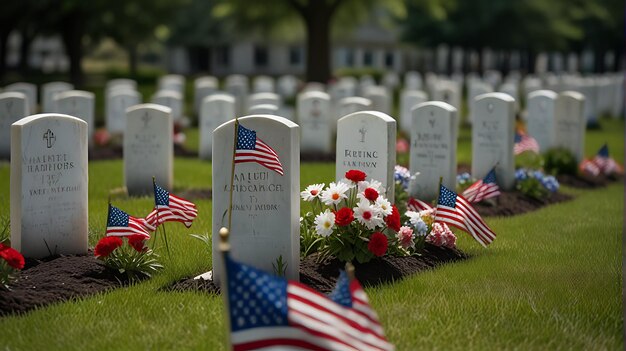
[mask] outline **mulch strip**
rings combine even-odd
[[[518,191],[510,191],[508,192],[502,192],[499,196],[494,199],[490,199],[474,204],[474,207],[481,216],[508,216],[521,214],[537,210],[543,207],[553,204],[572,200],[575,197],[559,192],[554,193],[544,199],[535,199],[527,196]]]
[[[107,268],[91,254],[78,256],[58,256],[40,260],[27,259],[26,266],[18,275],[17,279],[10,285],[11,291],[0,289],[0,316],[16,313],[24,313],[42,306],[74,299],[91,295],[120,287],[129,283],[123,276]]]
[[[356,277],[364,287],[391,283],[425,270],[432,269],[446,263],[467,259],[468,255],[456,249],[437,247],[427,243],[424,250],[419,256],[399,257],[386,256],[381,258],[377,258],[365,264],[355,263]],[[336,284],[340,269],[344,269],[344,264],[339,260],[335,258],[318,262],[318,254],[313,254],[302,260],[300,264],[300,281],[318,291],[325,293],[330,293]],[[214,294],[220,294],[220,288],[211,281],[197,280],[190,278],[183,278],[161,289],[165,291],[195,291]]]

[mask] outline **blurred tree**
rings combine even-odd
[[[22,19],[21,15],[25,12],[28,7],[27,1],[10,1],[2,5],[2,11],[0,11],[0,81],[3,79],[6,72],[7,44],[10,33],[18,26]]]
[[[124,1],[110,1],[101,15],[102,21],[102,26],[99,30],[112,38],[127,51],[129,59],[129,65],[130,75],[137,75],[138,59],[138,51],[140,44],[148,40],[155,38],[157,29],[168,24],[180,10],[191,2],[188,0],[126,0]],[[201,22],[191,22],[190,18],[190,23],[201,26]]]
[[[232,32],[231,23],[222,19],[206,15],[212,13],[216,2],[209,0],[191,0],[189,4],[180,9],[173,18],[170,25],[170,35],[167,42],[171,45],[182,46],[186,48],[189,54],[190,64],[192,71],[198,71],[211,72],[210,64],[212,55],[211,48],[219,44],[226,44],[228,39],[227,33]]]
[[[294,21],[294,17],[300,20],[306,34],[306,80],[326,83],[331,76],[331,31],[336,17],[342,20],[341,24],[345,29],[348,24],[357,24],[363,13],[367,13],[375,6],[392,8],[397,11],[399,7],[403,8],[402,1],[390,0],[379,2],[372,0],[275,0],[269,5],[263,2],[254,2],[243,0],[222,0],[215,8],[214,14],[219,18],[226,17],[234,19],[240,29],[253,29],[262,28],[269,32],[277,27],[286,32],[281,34],[289,35],[301,29]],[[285,23],[292,25],[292,28],[286,28]]]

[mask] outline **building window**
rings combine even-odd
[[[394,53],[392,52],[386,52],[385,55],[385,65],[388,69],[389,68],[393,67],[394,63]]]
[[[293,66],[296,66],[301,64],[303,60],[302,59],[302,51],[300,47],[299,47],[294,46],[289,48],[289,64]]]
[[[254,53],[254,60],[255,66],[262,67],[266,67],[268,64],[268,51],[266,47],[260,46],[255,46]]]
[[[216,51],[217,61],[218,65],[225,67],[229,66],[230,60],[230,47],[227,45],[220,45],[222,46],[218,46]]]
[[[373,55],[372,51],[369,50],[365,50],[363,56],[363,62],[364,66],[373,66]]]
[[[345,54],[345,58],[346,66],[352,67],[353,65],[354,67],[355,61],[354,50],[350,49],[346,49]]]

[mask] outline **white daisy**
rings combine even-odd
[[[308,201],[313,201],[314,199],[319,197],[324,187],[323,183],[319,184],[314,184],[310,185],[303,191],[300,194],[303,200]]]
[[[347,198],[346,192],[351,188],[347,184],[340,182],[337,183],[331,182],[328,188],[321,193],[320,197],[322,202],[327,205],[335,205],[340,203],[343,199]]]
[[[365,181],[359,182],[358,187],[358,192],[361,193],[367,188],[369,187],[375,189],[379,194],[384,196],[386,194],[386,190],[382,183],[376,180],[372,179],[369,181]]]
[[[317,234],[324,237],[328,237],[333,231],[335,224],[335,214],[328,209],[326,209],[325,212],[319,214],[315,219],[316,230]]]
[[[420,214],[420,213],[413,211],[406,211],[405,213],[408,218],[409,216],[409,220],[411,224],[415,227],[420,221],[422,221]]]
[[[381,196],[379,196],[376,200],[374,206],[375,208],[379,209],[380,213],[382,213],[383,216],[387,216],[391,214],[392,212],[392,206],[390,202],[388,200]]]
[[[354,209],[354,217],[363,225],[372,230],[379,226],[382,226],[383,222],[383,219],[379,210],[373,206],[369,204],[369,201],[360,201]]]

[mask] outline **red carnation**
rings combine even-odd
[[[364,190],[364,194],[365,198],[371,201],[376,201],[377,197],[378,199],[379,193],[374,189],[369,187]]]
[[[335,223],[339,226],[348,226],[354,219],[354,214],[353,210],[347,207],[343,207],[335,213]]]
[[[371,235],[368,245],[368,250],[374,254],[375,256],[380,257],[384,255],[387,250],[388,245],[388,241],[387,237],[383,234],[379,232],[376,232]]]
[[[109,236],[107,237],[103,237],[97,244],[95,248],[94,253],[96,257],[106,257],[110,255],[114,250],[123,245],[123,242],[121,238],[113,236]]]
[[[400,230],[401,223],[399,222],[401,221],[399,212],[396,206],[392,204],[392,213],[384,218],[385,222],[390,229],[397,232]]]
[[[147,248],[145,245],[145,241],[147,240],[146,236],[138,234],[135,234],[128,237],[128,244],[132,247],[137,251],[140,252],[144,252]]]
[[[23,269],[25,262],[24,257],[16,250],[12,248],[3,245],[0,249],[0,255],[8,264],[8,265],[17,270]]]
[[[357,170],[350,170],[346,172],[345,177],[350,180],[356,183],[362,181],[364,181],[366,177],[366,175],[364,172]]]

